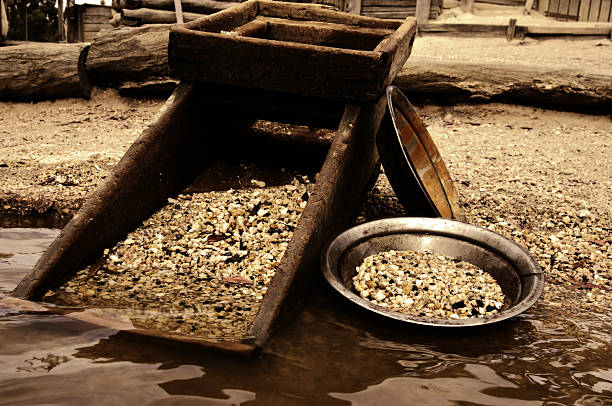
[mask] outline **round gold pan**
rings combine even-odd
[[[464,217],[459,204],[458,194],[447,169],[435,144],[419,116],[403,93],[396,86],[388,86],[387,93],[388,110],[381,124],[377,137],[377,146],[383,166],[396,195],[410,216],[435,217],[442,217],[464,221]]]

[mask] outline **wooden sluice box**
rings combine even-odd
[[[171,29],[169,46],[170,73],[182,80],[154,121],[133,144],[103,183],[93,192],[13,293],[12,303],[30,304],[23,300],[42,301],[39,308],[141,336],[148,336],[173,343],[191,343],[225,351],[248,354],[264,346],[273,332],[309,289],[319,272],[319,256],[324,243],[347,224],[377,167],[375,137],[386,108],[384,91],[409,56],[416,29],[416,20],[393,21],[350,15],[309,4],[250,0],[238,6]],[[117,303],[109,309],[96,309],[84,302],[83,309],[46,303],[45,295],[72,285],[71,292],[80,288],[67,282],[73,278],[104,285],[113,267],[107,261],[124,261],[113,254],[113,247],[133,242],[131,236],[166,205],[178,205],[177,200],[195,190],[223,189],[230,174],[218,166],[219,162],[236,160],[235,152],[273,157],[284,157],[286,162],[317,163],[317,157],[308,155],[318,148],[315,134],[305,130],[295,139],[285,136],[280,144],[274,134],[252,135],[248,130],[256,119],[318,127],[336,129],[330,144],[326,145],[316,181],[301,205],[303,210],[278,262],[256,312],[243,333],[238,335],[183,333],[178,329],[140,324],[127,307]],[[171,295],[175,301],[198,301],[191,294],[194,286],[184,286],[159,296]],[[196,284],[251,283],[229,273],[221,281],[209,278],[188,279]],[[176,279],[199,270],[198,260],[193,258],[191,265],[165,275]],[[168,256],[165,266],[172,268],[173,249],[181,250],[181,258],[195,256],[192,250],[167,246]],[[203,229],[200,236],[206,243],[221,238],[213,231]],[[154,275],[160,264],[155,262],[145,273]],[[247,216],[266,212],[256,205]],[[167,228],[173,227],[174,216],[166,217]],[[99,292],[89,289],[84,295],[100,296]],[[134,288],[128,284],[122,288],[127,291]],[[166,283],[160,275],[158,284]],[[207,211],[206,204],[198,210]]]

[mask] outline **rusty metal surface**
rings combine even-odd
[[[325,278],[335,289],[352,302],[368,310],[390,318],[411,323],[431,326],[460,327],[483,325],[509,319],[529,309],[541,296],[544,286],[544,275],[539,265],[524,249],[514,242],[498,234],[484,228],[448,219],[412,217],[410,218],[391,218],[365,223],[347,230],[336,237],[324,250],[321,259],[321,265]],[[460,320],[419,317],[404,313],[389,311],[362,298],[352,289],[352,278],[355,274],[355,270],[368,255],[391,250],[403,250],[426,251],[459,259],[474,264],[492,275],[498,283],[507,299],[504,309],[500,313],[490,316]]]
[[[377,137],[377,144],[382,162],[390,182],[398,198],[407,211],[407,215],[433,217],[442,217],[464,221],[464,217],[459,202],[458,194],[444,162],[435,144],[420,118],[404,94],[396,86],[388,86],[387,91],[388,111],[379,129]]]

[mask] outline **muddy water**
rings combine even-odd
[[[521,317],[493,326],[468,330],[419,328],[388,322],[343,302],[338,294],[320,282],[291,321],[278,331],[268,349],[260,356],[247,360],[209,353],[191,348],[172,348],[130,337],[112,330],[97,328],[60,316],[0,311],[0,405],[237,405],[395,405],[612,405],[612,315],[591,314],[574,309],[556,309],[540,304]],[[40,254],[57,234],[59,230],[39,228],[0,228],[0,295],[6,295],[33,265]]]

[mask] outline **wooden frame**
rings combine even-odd
[[[416,27],[415,19],[410,18],[403,21],[385,20],[351,15],[322,8],[316,5],[257,0],[250,0],[237,6],[171,29],[169,43],[169,63],[171,75],[182,79],[285,92],[341,100],[348,102],[373,102],[381,96],[410,53]]]
[[[236,131],[250,121],[250,116],[238,114],[227,106],[240,106],[245,100],[241,92],[230,88],[191,84],[181,82],[152,125],[141,134],[104,182],[91,194],[82,207],[48,248],[30,273],[21,281],[12,294],[18,299],[40,300],[49,289],[55,289],[77,272],[96,261],[105,248],[110,248],[174,196],[182,191],[214,161],[217,130],[227,130],[230,119]],[[308,291],[319,273],[318,262],[323,244],[346,225],[377,165],[378,157],[375,146],[375,136],[386,108],[385,97],[376,102],[363,105],[347,105],[344,110],[333,141],[319,174],[318,180],[299,221],[293,236],[265,295],[248,334],[239,341],[209,339],[156,330],[138,328],[128,323],[87,311],[77,311],[45,305],[46,310],[93,324],[173,343],[192,344],[220,351],[247,355],[264,346],[280,323],[288,317],[295,305]],[[302,108],[306,103],[314,107],[308,117],[321,115],[315,100],[276,93],[276,98],[256,90],[247,95],[246,100],[259,100],[262,112],[277,112],[282,108],[287,121],[305,124],[311,121],[304,118]],[[33,304],[11,298],[5,303],[12,307]],[[220,103],[216,94],[223,94],[227,97]],[[203,119],[208,124],[203,127],[197,124]],[[332,115],[339,110],[332,108]]]
[[[104,250],[111,247],[189,185],[213,163],[219,148],[218,131],[233,134],[246,128],[253,118],[265,118],[316,126],[331,119],[337,129],[314,188],[247,335],[239,340],[214,340],[155,330],[146,330],[86,312],[74,312],[67,315],[84,321],[166,341],[194,344],[233,353],[248,354],[264,346],[275,330],[309,289],[319,273],[319,256],[324,243],[345,226],[378,165],[375,137],[386,109],[384,90],[409,56],[416,29],[414,18],[403,23],[348,15],[309,5],[250,0],[236,7],[176,28],[171,32],[170,49],[173,71],[186,80],[182,80],[152,125],[141,134],[107,178],[89,197],[77,213],[13,292],[17,298],[39,300],[50,289],[55,289],[80,270],[96,261]],[[373,50],[346,49],[346,44],[356,44]],[[255,38],[247,35],[272,35],[275,39]],[[345,104],[346,100],[359,100],[361,104]],[[228,28],[233,34],[224,33]]]

